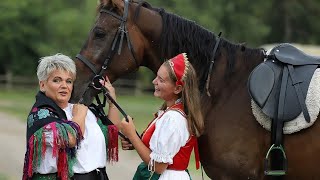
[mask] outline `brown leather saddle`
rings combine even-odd
[[[273,171],[265,170],[265,174],[270,175],[284,175],[286,170],[286,160],[284,150],[282,145],[283,139],[283,128],[284,122],[290,121],[294,119],[302,112],[306,121],[310,123],[310,118],[305,101],[309,85],[314,72],[320,64],[320,57],[311,56],[306,54],[292,45],[287,43],[274,47],[266,57],[266,60],[255,68],[251,73],[248,80],[248,87],[249,93],[254,102],[261,108],[262,112],[272,119],[271,135],[272,145],[267,153],[266,160],[267,160],[270,152],[274,150],[279,150],[282,152],[284,160],[283,167],[284,170],[279,170]]]

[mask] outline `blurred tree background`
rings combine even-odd
[[[9,73],[14,75],[35,76],[37,62],[41,56],[50,55],[59,52],[66,54],[73,57],[77,54],[82,46],[91,27],[95,20],[97,1],[87,0],[70,0],[66,1],[62,0],[47,1],[39,0],[26,0],[22,1],[14,0],[1,0],[0,7],[0,74],[4,74]],[[223,32],[223,37],[233,42],[241,43],[245,42],[248,46],[255,47],[265,44],[284,42],[320,45],[320,23],[317,19],[320,15],[320,0],[281,0],[283,1],[273,0],[268,1],[262,0],[257,0],[253,1],[247,0],[200,0],[196,1],[192,0],[147,0],[150,4],[156,7],[161,7],[168,11],[192,20],[203,26],[214,33]]]

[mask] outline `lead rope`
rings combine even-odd
[[[108,91],[103,85],[102,87],[102,91],[104,95],[105,98],[109,99],[112,104],[114,104],[121,113],[125,118],[128,123],[129,121],[127,115],[124,111],[119,105],[111,96]],[[121,133],[124,136],[119,135],[122,137],[127,140],[127,141],[131,143],[127,137],[126,137]],[[141,139],[141,138],[138,132],[136,131],[137,136]]]
[[[102,108],[106,107],[101,103],[99,96],[96,96],[97,105],[93,103],[89,106],[89,108],[95,115],[99,117],[99,118],[102,122],[103,124],[107,126],[110,125],[114,125],[110,119],[109,119],[105,113],[104,109]],[[124,134],[123,134],[120,132],[118,132],[118,135],[123,138],[127,140],[127,139]]]

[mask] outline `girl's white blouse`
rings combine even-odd
[[[155,119],[153,123],[156,123],[156,127],[154,132],[150,140],[150,148],[151,150],[149,168],[150,170],[154,169],[154,161],[164,163],[173,164],[173,158],[179,151],[181,147],[185,146],[190,136],[190,134],[188,130],[188,126],[186,118],[179,112],[175,110],[168,110],[167,112],[161,111],[158,112],[158,117],[160,118]],[[170,170],[166,169],[160,176],[160,180],[181,180],[190,179],[190,178],[186,171],[182,171]]]

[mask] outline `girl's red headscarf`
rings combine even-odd
[[[177,79],[176,84],[176,85],[180,85],[183,86],[184,84],[184,79],[186,75],[189,64],[189,62],[186,53],[181,53],[174,57],[169,60],[169,63],[172,70]]]

